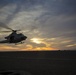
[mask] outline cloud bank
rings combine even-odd
[[[5,24],[9,27],[15,29],[21,29],[25,32],[22,32],[29,37],[28,38],[25,44],[20,46],[16,46],[16,48],[22,49],[21,47],[23,47],[23,50],[27,49],[28,48],[29,51],[29,48],[33,50],[34,49],[39,49],[41,50],[46,49],[50,50],[49,49],[76,49],[76,44],[75,46],[76,42],[75,40],[76,36],[76,7],[75,9],[76,5],[76,1],[74,0],[69,0],[71,1],[67,0],[3,0],[1,1],[0,2],[0,22]],[[35,38],[46,39],[42,41],[45,41],[39,45],[29,40]],[[45,44],[50,44],[50,45],[47,49],[47,45]],[[50,40],[48,39],[53,39],[51,38],[55,38],[55,40]],[[1,27],[1,26],[0,24],[0,29],[3,30]],[[8,47],[11,46],[12,48],[12,45],[8,45]],[[27,47],[24,47],[26,45]],[[2,38],[1,36],[0,38]]]

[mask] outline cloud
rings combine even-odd
[[[76,44],[71,44],[66,46],[67,47],[71,47],[75,46],[76,48]]]
[[[19,49],[22,49],[23,46],[23,50],[27,49],[32,50],[30,49],[34,50],[37,49],[37,50],[41,49],[45,49],[45,48],[49,50],[50,49],[67,49],[68,47],[66,48],[67,45],[71,44],[76,43],[75,39],[76,37],[76,7],[75,9],[76,5],[76,1],[74,0],[69,0],[71,1],[67,0],[9,0],[5,1],[7,0],[3,0],[1,1],[0,2],[0,22],[2,22],[1,26],[5,27],[7,25],[8,27],[6,28],[10,28],[9,27],[13,29],[20,29],[24,31],[23,33],[26,35],[27,35],[28,39],[27,39],[26,43],[27,44],[23,44],[21,48],[21,46],[14,46],[10,45],[10,47],[15,47]],[[41,46],[31,42],[30,39],[31,39],[36,37],[41,38],[45,40],[41,40]],[[1,39],[2,37],[2,36],[0,37]],[[27,46],[25,47],[24,45],[25,45]],[[9,45],[8,46],[9,48]]]
[[[6,45],[0,45],[0,51],[13,51],[11,50],[15,51],[13,50],[18,50],[19,48]]]

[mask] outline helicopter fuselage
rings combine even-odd
[[[12,30],[12,33],[6,37],[5,36],[5,40],[0,41],[0,43],[15,43],[15,44],[20,42],[23,43],[23,41],[27,39],[27,37],[21,33],[18,33],[16,32],[20,30]]]
[[[18,33],[13,33],[8,36],[4,38],[7,39],[9,43],[16,43],[20,42],[24,40],[26,40],[27,37],[22,34],[23,33],[17,34]]]

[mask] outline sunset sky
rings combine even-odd
[[[26,43],[22,44],[15,45],[13,44],[1,44],[0,42],[0,51],[31,51],[31,50],[33,51],[38,50],[36,51],[47,50],[67,50],[71,49],[72,50],[76,49],[76,0],[0,0],[0,31],[6,30],[8,30],[2,27],[2,22],[4,27],[6,24],[9,27],[13,29],[21,29],[23,34],[27,36],[28,37],[27,40],[23,41]],[[0,33],[0,41],[5,39],[3,38],[11,33]]]

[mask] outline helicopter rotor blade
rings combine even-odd
[[[17,31],[22,31],[20,30],[11,30],[9,31],[0,31],[0,33],[5,33]]]
[[[17,31],[15,32],[19,31],[23,31],[19,29],[18,30],[10,28],[9,26],[1,22],[0,23],[0,28],[4,28],[9,30],[5,31],[0,31],[0,33],[4,33],[3,32],[5,33],[10,32],[14,32]]]
[[[20,28],[19,30],[15,30],[17,31],[21,31]]]
[[[0,31],[0,33],[7,33],[12,31]]]
[[[8,28],[5,29],[13,30],[14,29]]]
[[[1,22],[0,23],[0,27],[11,30],[13,30],[13,29],[9,27],[5,24]]]
[[[29,30],[21,30],[21,32],[29,32]]]
[[[17,32],[22,30],[12,30],[12,32],[16,31]]]

